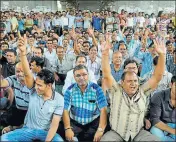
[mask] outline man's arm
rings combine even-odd
[[[108,89],[112,87],[113,83],[113,78],[111,72],[111,70],[109,62],[109,50],[111,47],[110,43],[107,39],[106,43],[105,43],[101,45],[102,51],[102,69],[103,79],[104,87]]]
[[[61,117],[62,116],[57,115],[53,115],[53,117],[50,128],[49,130],[45,141],[49,141],[47,142],[51,141],[52,141],[52,140],[55,135],[58,128]]]
[[[93,46],[94,44],[97,48],[98,47],[98,43],[94,35],[94,30],[92,28],[88,28],[88,30],[87,30],[89,34],[92,38],[93,42]]]
[[[26,56],[27,50],[26,52],[27,40],[26,36],[25,34],[23,39],[23,36],[22,38],[19,32],[19,34],[18,47],[20,51],[20,58],[22,65],[23,71],[24,73],[26,86],[29,88],[32,88],[34,85],[34,79],[31,71],[30,70],[28,61]]]
[[[152,76],[146,83],[148,87],[145,87],[144,91],[147,90],[151,89],[155,89],[162,78],[165,70],[166,56],[166,50],[164,40],[160,41],[158,38],[158,40],[154,40],[155,49],[159,56],[158,63],[154,71],[154,74]]]
[[[7,80],[6,79],[2,79],[4,80],[1,80],[0,86],[1,88],[5,88],[9,86],[9,84]]]
[[[172,134],[176,135],[176,129],[174,129],[170,127],[166,124],[161,121],[159,122],[156,124],[155,123],[155,127],[156,127],[171,134]]]

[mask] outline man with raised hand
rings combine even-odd
[[[143,85],[139,85],[139,79],[136,73],[131,71],[127,71],[122,74],[121,80],[121,85],[117,83],[113,77],[112,78],[109,62],[109,56],[108,52],[111,47],[109,40],[105,41],[107,42],[102,45],[102,62],[103,82],[103,86],[107,89],[109,89],[110,103],[110,119],[111,131],[107,132],[102,138],[101,141],[132,141],[158,141],[157,137],[153,136],[152,134],[148,132],[143,129],[145,112],[147,108],[146,102],[147,100],[147,91],[155,88],[161,79],[165,69],[165,59],[166,49],[164,44],[164,40],[158,40],[154,40],[155,45],[155,49],[159,55],[158,64],[155,69],[154,73],[150,79],[145,83]],[[110,38],[105,38],[108,39]]]
[[[19,37],[18,43],[18,47],[20,51],[20,57],[22,64],[22,66],[24,73],[25,82],[28,88],[30,88],[29,103],[29,105],[27,113],[25,118],[24,125],[21,129],[18,129],[2,135],[1,140],[4,141],[31,141],[37,139],[37,140],[46,141],[63,141],[63,140],[56,132],[58,128],[59,122],[61,118],[63,111],[64,101],[63,97],[52,89],[52,85],[54,81],[54,74],[50,71],[46,69],[42,69],[37,75],[36,79],[34,82],[34,78],[30,70],[26,55],[26,44],[27,42],[26,35],[24,35],[24,38],[20,36]]]

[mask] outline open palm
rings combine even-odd
[[[163,38],[158,38],[158,37],[152,41],[154,41],[154,47],[155,51],[159,54],[166,54],[166,48],[165,43]]]

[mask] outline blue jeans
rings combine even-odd
[[[150,131],[153,135],[155,135],[161,139],[159,140],[166,141],[176,141],[176,135],[172,134],[169,134],[168,132],[160,130],[161,129],[154,127],[156,126],[153,126]],[[167,123],[168,126],[174,129],[176,128],[176,124],[172,123]]]
[[[17,129],[8,133],[2,135],[1,137],[1,141],[30,141],[32,142],[34,140],[46,141],[45,140],[48,133],[48,131],[36,129],[31,129],[27,127],[24,127],[20,129]],[[64,140],[59,136],[61,135],[55,134],[54,138],[51,140],[54,142],[58,142],[58,141],[60,142]]]

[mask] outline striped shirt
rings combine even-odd
[[[30,91],[27,87],[27,86],[21,84],[16,77],[16,75],[12,75],[14,76],[7,77],[6,80],[8,81],[10,88],[11,86],[14,91],[14,94],[16,103],[16,107],[21,110],[27,110],[29,102],[29,97]]]
[[[77,84],[78,83],[73,84],[69,87],[64,95],[64,109],[70,111],[70,117],[77,122],[83,125],[87,124],[91,122],[100,116],[100,110],[105,107],[107,106],[107,101],[102,89],[97,84],[90,82],[89,82],[87,87],[84,93],[82,93],[80,89]]]
[[[132,140],[139,132],[143,126],[143,124],[145,113],[147,110],[147,96],[143,94],[147,92],[150,90],[146,90],[148,84],[146,83],[140,86],[138,92],[130,99],[128,95],[124,92],[121,86],[120,86],[114,79],[112,88],[109,90],[110,104],[110,121],[111,129],[115,131],[126,141],[128,141],[131,136]]]

